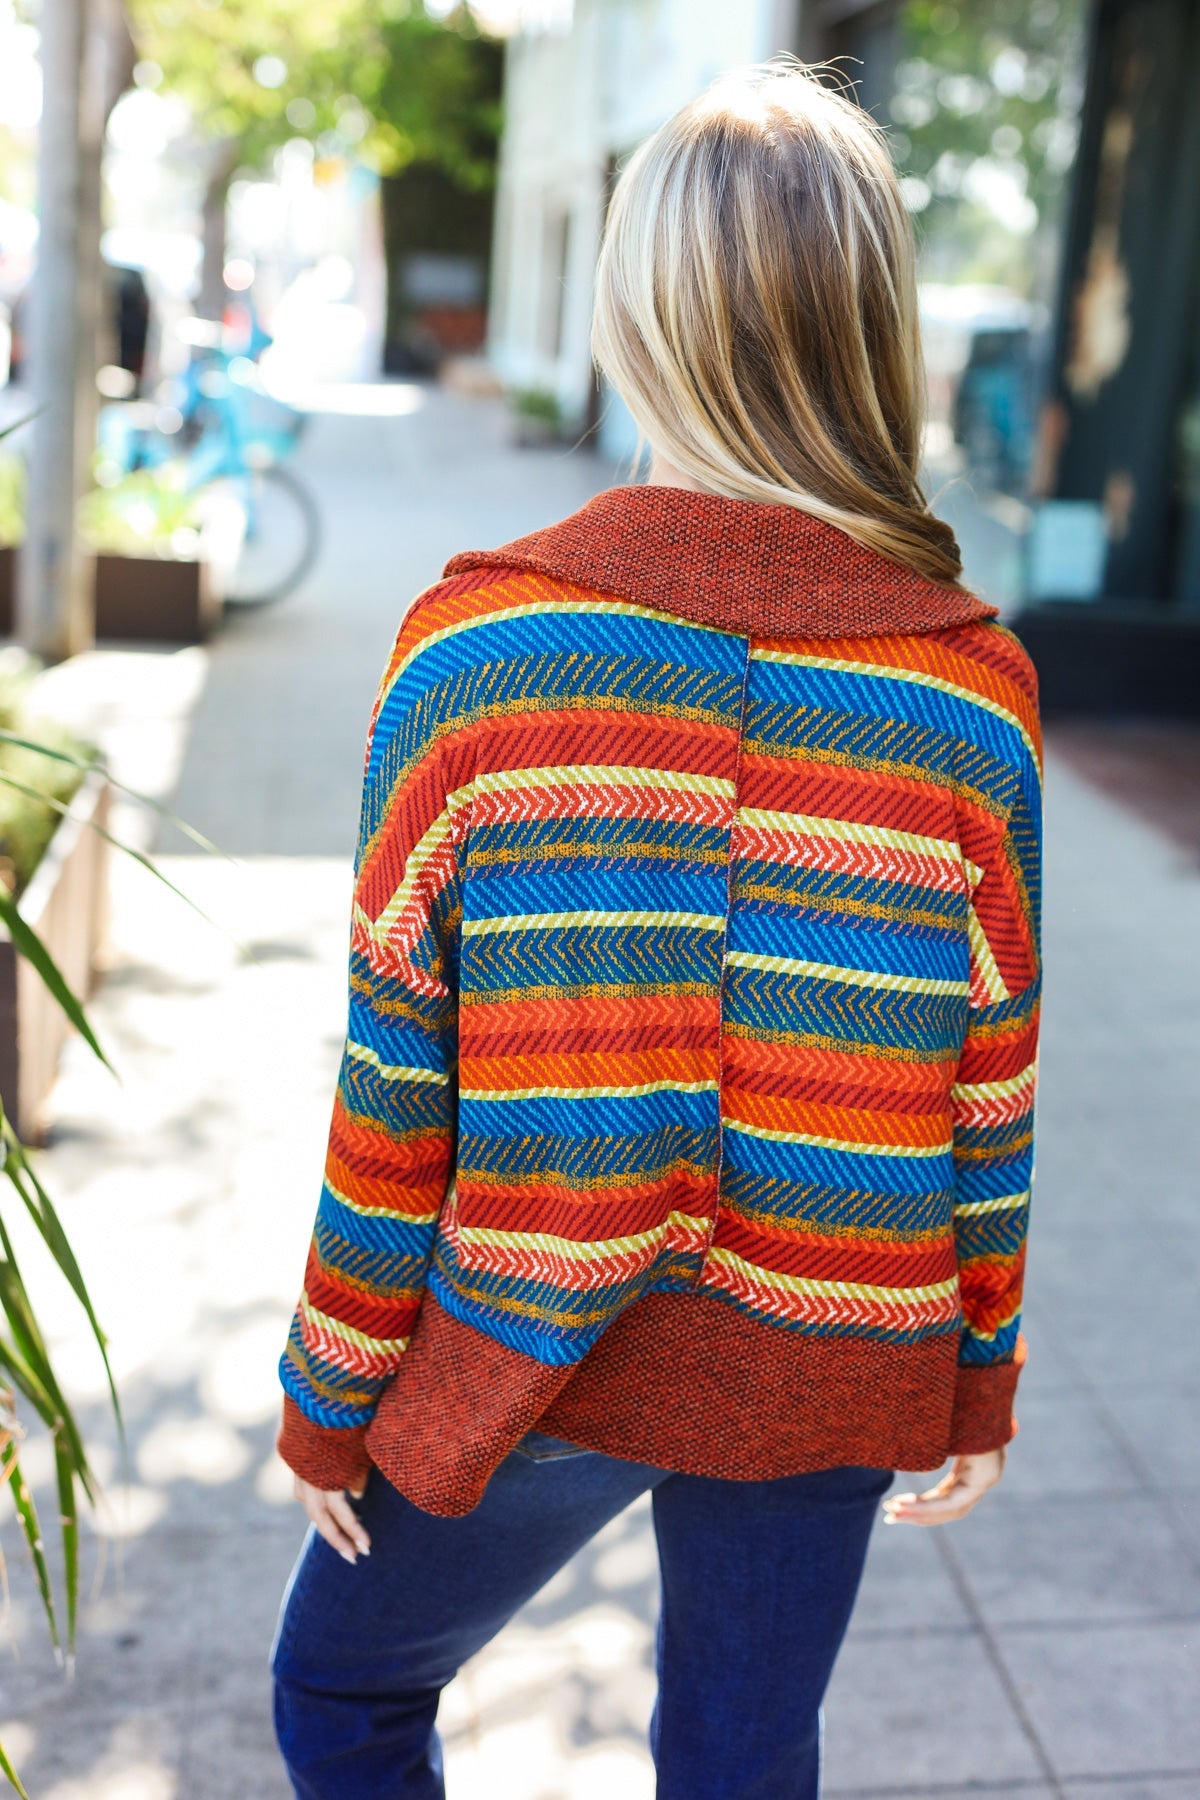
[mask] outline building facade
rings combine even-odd
[[[962,543],[967,579],[999,604],[1036,654],[1048,709],[1200,713],[1200,108],[1200,3],[1190,0],[775,0],[564,0],[509,39],[491,293],[490,357],[505,386],[556,410],[566,436],[592,431],[603,453],[619,461],[636,452],[636,433],[623,405],[597,388],[588,349],[592,283],[607,197],[623,157],[722,70],[782,52],[844,59],[860,100],[887,129],[920,243],[923,326],[931,384],[926,483]]]
[[[610,183],[620,162],[641,140],[724,69],[758,60],[794,43],[797,6],[789,0],[575,0],[575,5],[515,33],[508,43],[504,99],[505,125],[498,174],[489,343],[492,363],[508,388],[552,395],[568,434],[596,428],[606,453],[619,457],[636,442],[626,413],[595,389],[589,345],[592,281]]]

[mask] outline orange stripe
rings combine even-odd
[[[730,1086],[722,1094],[723,1117],[757,1128],[797,1133],[834,1140],[852,1147],[857,1144],[874,1144],[931,1150],[949,1141],[950,1123],[946,1114],[892,1113],[876,1110],[825,1105],[813,1101],[749,1093]]]
[[[465,1059],[473,1045],[490,1036],[554,1039],[571,1038],[582,1031],[616,1035],[634,1031],[665,1031],[675,1038],[694,1035],[698,1043],[709,1041],[719,1026],[720,1008],[716,994],[682,994],[656,995],[588,995],[495,1002],[463,994],[462,1053]]]
[[[718,1047],[690,1049],[662,1048],[619,1053],[608,1052],[544,1054],[464,1059],[459,1070],[463,1088],[503,1091],[543,1087],[592,1087],[633,1086],[653,1082],[716,1082],[719,1070]]]
[[[783,1092],[808,1088],[865,1090],[899,1110],[941,1110],[946,1106],[954,1071],[949,1064],[906,1062],[887,1057],[882,1051],[873,1055],[782,1044],[727,1034],[724,1043],[724,1069],[731,1084],[762,1077],[761,1086],[781,1084]]]

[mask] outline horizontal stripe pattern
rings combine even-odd
[[[350,1022],[307,1281],[282,1366],[284,1384],[310,1417],[328,1425],[365,1424],[406,1348],[427,1288],[452,1316],[544,1366],[577,1363],[624,1308],[649,1292],[700,1291],[769,1330],[906,1346],[956,1335],[963,1364],[981,1368],[1014,1354],[1031,1174],[1038,984],[1040,781],[1035,718],[1022,653],[993,625],[868,640],[754,640],[601,595],[512,574],[433,590],[409,615],[378,694],[366,769],[352,936]]]

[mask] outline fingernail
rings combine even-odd
[[[360,1542],[358,1546],[359,1552],[364,1556],[370,1556],[370,1548],[369,1544]]]
[[[353,1552],[348,1551],[344,1551],[340,1553],[345,1561],[351,1566],[355,1566],[356,1558]]]

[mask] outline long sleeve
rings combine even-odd
[[[279,1451],[297,1474],[325,1489],[356,1484],[369,1466],[363,1439],[381,1392],[405,1351],[421,1303],[437,1222],[452,1168],[455,1130],[457,961],[461,903],[453,815],[437,728],[436,701],[420,668],[420,626],[411,613],[396,645],[377,698],[369,740],[355,875],[349,971],[349,1022],[334,1105],[321,1196],[301,1295],[279,1370],[286,1397]]]
[[[1041,982],[1040,937],[1041,840],[1040,747],[1034,735],[1013,775],[1005,822],[973,893],[970,913],[971,963],[969,1024],[952,1098],[956,1179],[954,1227],[963,1318],[952,1447],[959,1454],[997,1448],[1013,1435],[1012,1403],[1025,1346],[1019,1330],[1034,1151],[1034,1105]]]

